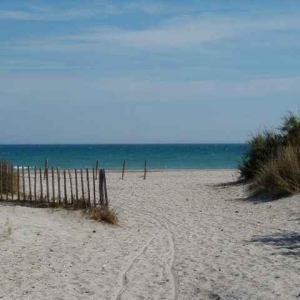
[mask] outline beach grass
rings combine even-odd
[[[283,117],[283,125],[277,130],[265,130],[261,133],[256,134],[248,143],[249,149],[239,167],[241,179],[252,182],[249,189],[250,193],[256,196],[266,194],[278,197],[295,194],[300,192],[300,117],[290,112],[287,116]]]

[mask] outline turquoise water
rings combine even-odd
[[[90,168],[94,166],[96,160],[99,160],[101,168],[112,170],[118,170],[122,168],[123,160],[126,160],[126,168],[134,170],[143,169],[144,161],[147,160],[148,169],[231,169],[236,167],[247,148],[247,144],[142,144],[138,145],[0,145],[0,160],[10,160],[14,165],[43,167],[45,159],[48,159],[50,166],[73,169],[78,168]]]

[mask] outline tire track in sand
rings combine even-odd
[[[156,221],[160,228],[160,232],[151,238],[136,256],[130,262],[122,274],[121,286],[115,299],[118,300],[142,297],[141,294],[151,294],[155,299],[155,296],[160,296],[156,299],[178,299],[178,286],[176,276],[174,270],[174,265],[176,254],[174,236],[170,228],[167,220],[158,216],[150,211],[142,209],[143,212],[135,212],[135,214],[141,214],[145,219],[145,214],[149,216]]]

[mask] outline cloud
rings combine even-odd
[[[220,16],[204,15],[196,16],[190,16],[178,17],[169,19],[154,27],[143,29],[135,29],[128,30],[117,28],[97,27],[74,34],[57,36],[41,39],[22,41],[9,43],[8,46],[12,47],[32,50],[65,51],[77,51],[94,50],[107,47],[112,49],[117,47],[149,50],[154,49],[198,49],[202,46],[211,43],[223,41],[244,40],[248,41],[258,39],[264,41],[266,32],[269,34],[278,32],[282,32],[300,31],[300,16],[291,16],[283,17],[277,16],[265,19],[235,16],[224,17]],[[81,14],[78,10],[77,12],[69,12],[69,17]],[[88,14],[87,10],[84,14]]]
[[[33,99],[38,94],[38,101],[66,101],[70,102],[84,99],[86,103],[96,101],[159,101],[205,101],[240,99],[262,97],[269,100],[271,96],[296,95],[300,95],[300,77],[274,78],[256,78],[248,80],[238,81],[197,80],[191,81],[161,80],[149,80],[141,78],[112,78],[108,79],[100,78],[99,79],[82,77],[36,76],[8,77],[1,79],[0,88],[2,95],[18,96],[16,98],[24,98]]]
[[[60,9],[54,8],[48,5],[40,5],[28,4],[24,9],[8,10],[4,9],[0,10],[0,20],[12,20],[35,21],[69,21],[73,20],[94,18],[103,15],[118,15],[132,13],[158,14],[161,13],[179,11],[179,9],[158,3],[157,4],[153,3],[152,4],[140,2],[129,2],[123,5],[116,5],[108,2],[100,3],[95,2],[94,4],[82,6],[71,6],[63,7]],[[67,5],[67,2],[63,3]]]

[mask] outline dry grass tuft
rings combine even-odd
[[[266,162],[261,164],[256,176],[255,177],[255,182],[251,189],[254,194],[268,194],[276,196],[286,196],[295,194],[300,192],[300,149],[296,146],[290,146],[280,148],[277,154],[277,156],[271,159]]]
[[[109,224],[112,225],[118,225],[119,221],[118,217],[115,211],[107,208],[103,208],[97,207],[99,208],[91,208],[89,211],[89,213],[90,219],[102,222],[103,223]]]

